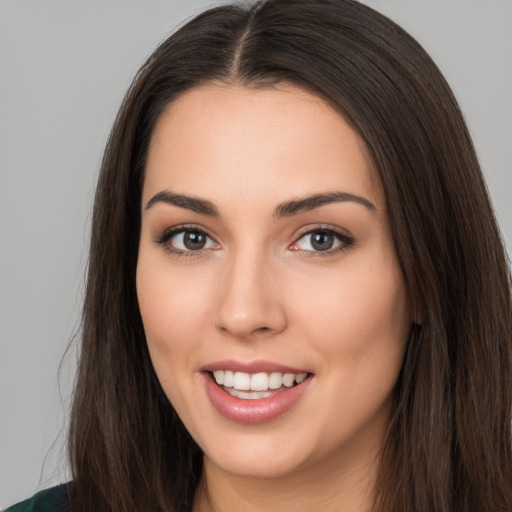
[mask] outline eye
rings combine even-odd
[[[295,250],[320,253],[332,254],[345,249],[352,245],[354,243],[354,239],[345,234],[332,229],[322,229],[311,230],[301,236],[290,248],[291,250]]]
[[[203,231],[197,228],[190,228],[178,227],[166,231],[160,239],[156,240],[157,243],[164,246],[170,253],[185,253],[196,252],[208,249],[215,249],[220,246],[209,236]]]

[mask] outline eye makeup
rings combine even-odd
[[[309,226],[303,229],[287,249],[308,257],[329,257],[348,249],[353,246],[355,242],[354,238],[345,231],[331,226],[320,225],[315,227]],[[196,225],[189,224],[174,226],[167,229],[153,241],[162,247],[168,253],[178,257],[200,257],[205,255],[206,251],[218,250],[222,247],[202,228]]]
[[[353,246],[355,242],[354,238],[342,230],[331,227],[324,227],[323,226],[313,228],[301,234],[288,250],[296,251],[308,257],[327,257],[332,256],[348,249]],[[309,245],[311,249],[303,247]]]

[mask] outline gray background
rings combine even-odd
[[[140,1],[0,0],[0,451],[0,508],[68,477],[64,447],[64,434],[76,356],[75,343],[62,359],[77,327],[81,302],[93,189],[106,137],[125,90],[138,67],[157,44],[184,19],[210,5],[212,1],[192,0]],[[455,90],[473,135],[504,235],[510,249],[512,237],[512,208],[509,196],[512,190],[512,0],[365,0],[367,4],[390,16],[415,36],[432,55]],[[61,359],[60,384],[57,376]]]

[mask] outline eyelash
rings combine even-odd
[[[340,242],[339,246],[333,249],[329,249],[324,251],[318,251],[295,248],[293,250],[305,256],[314,258],[317,257],[328,257],[342,252],[353,246],[355,242],[354,238],[340,230],[329,227],[318,226],[312,229],[309,229],[299,234],[291,246],[294,247],[302,239],[309,235],[317,233],[322,233],[333,236]],[[205,231],[193,225],[176,226],[165,231],[155,242],[160,245],[169,253],[176,257],[191,258],[200,257],[204,255],[204,251],[210,249],[187,250],[177,249],[170,244],[170,240],[175,236],[182,233],[191,232],[197,233],[205,236],[209,239],[213,241],[212,237]]]
[[[194,225],[183,225],[179,226],[176,226],[166,230],[161,237],[155,240],[156,243],[160,245],[169,253],[176,257],[191,258],[201,257],[205,249],[193,250],[183,250],[175,248],[171,245],[170,240],[175,236],[182,233],[191,232],[201,234],[207,237],[208,239],[213,240],[211,236],[208,235],[208,233]]]
[[[296,248],[295,251],[307,257],[315,258],[320,257],[328,257],[342,252],[348,249],[354,245],[355,239],[342,230],[331,227],[318,226],[318,227],[308,229],[298,235],[295,242],[293,242],[292,247],[297,245],[298,242],[305,237],[317,233],[323,233],[332,236],[340,242],[339,246],[334,248],[323,251],[315,251]]]

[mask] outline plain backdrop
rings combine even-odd
[[[0,459],[0,509],[41,489],[69,478],[65,452],[65,429],[76,359],[76,333],[80,311],[94,186],[106,138],[124,93],[135,72],[152,50],[183,20],[216,3],[200,0],[87,0],[0,0]],[[367,4],[391,17],[417,38],[432,55],[454,89],[472,132],[499,220],[510,251],[512,235],[512,0],[365,0]]]

